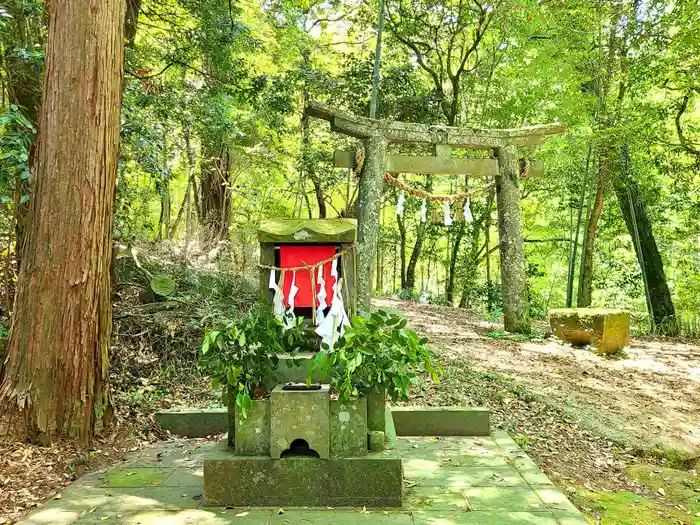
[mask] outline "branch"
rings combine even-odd
[[[533,239],[527,239],[527,238],[522,240],[526,243],[535,243],[558,242],[569,242],[567,243],[573,242],[568,238],[555,238]],[[490,249],[488,253],[480,256],[476,261],[477,264],[486,258],[487,255],[489,255],[500,248],[500,242]]]
[[[689,96],[687,93],[683,98],[680,106],[674,120],[677,134],[680,144],[684,150],[700,158],[700,150],[692,146],[683,132],[681,124],[681,119],[687,109],[689,102]]]

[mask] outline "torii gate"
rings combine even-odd
[[[328,121],[333,131],[364,140],[364,161],[362,167],[357,211],[358,235],[357,303],[359,311],[369,311],[373,287],[373,267],[376,256],[383,178],[385,172],[444,173],[474,173],[495,176],[499,231],[499,247],[505,330],[512,332],[529,332],[528,300],[519,184],[520,170],[518,147],[539,145],[549,136],[563,133],[567,126],[558,123],[511,129],[488,129],[374,120],[341,111],[312,100],[304,110],[307,115]],[[436,157],[389,155],[387,149],[389,143],[432,144],[435,148]],[[450,156],[451,148],[491,149],[496,158],[482,159],[457,159]],[[341,151],[335,153],[336,164],[347,166],[348,162]]]

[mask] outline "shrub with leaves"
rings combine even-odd
[[[441,369],[435,361],[434,352],[426,347],[427,338],[419,338],[416,333],[406,328],[406,319],[379,309],[367,317],[357,317],[353,318],[351,327],[346,328],[344,335],[333,348],[328,348],[326,344],[309,365],[307,384],[317,372],[323,380],[329,376],[332,389],[338,392],[342,399],[350,399],[370,390],[384,388],[394,401],[401,399],[406,400],[408,391],[415,378],[420,374],[428,374],[434,382],[438,382],[441,374]]]
[[[224,395],[234,400],[246,418],[248,409],[252,406],[252,400],[266,396],[279,381],[277,372],[280,354],[288,354],[293,357],[297,352],[308,347],[308,335],[300,317],[295,327],[286,329],[272,313],[263,307],[256,307],[237,321],[218,326],[205,333],[199,365],[202,371],[210,377],[214,388],[224,387]]]

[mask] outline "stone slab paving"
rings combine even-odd
[[[396,446],[403,460],[405,490],[404,507],[400,509],[276,508],[235,509],[205,506],[202,501],[203,484],[202,461],[218,444],[194,440],[175,441],[147,449],[106,470],[84,476],[63,491],[58,499],[52,500],[21,521],[18,525],[79,525],[102,524],[147,525],[448,525],[584,525],[588,523],[565,496],[505,432],[496,432],[486,437],[410,437],[397,439]]]

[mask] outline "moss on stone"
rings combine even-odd
[[[353,219],[284,219],[282,220],[270,220],[262,221],[258,231],[258,238],[260,242],[279,243],[297,243],[301,242],[310,243],[351,243],[355,241],[357,228],[357,222]]]
[[[551,329],[557,337],[574,345],[592,345],[598,353],[614,353],[624,348],[627,343],[629,328],[629,313],[623,310],[609,309],[570,308],[550,310],[549,316]]]

